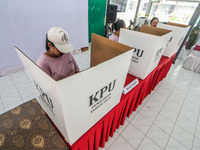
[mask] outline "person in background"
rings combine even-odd
[[[42,69],[56,81],[72,75],[78,72],[79,72],[79,68],[74,58],[70,52],[74,50],[74,49],[71,43],[70,44],[68,33],[63,29],[59,27],[53,27],[49,29],[46,36],[46,49],[47,51],[43,54],[41,55],[37,61],[38,66]]]
[[[189,38],[185,47],[187,49],[191,49],[196,43],[200,37],[200,27],[194,27],[191,32],[189,36]]]
[[[115,23],[112,24],[112,33],[113,31],[112,35],[108,38],[110,39],[117,42],[119,41],[120,28],[126,28],[126,24],[125,24],[124,20],[122,20],[118,19]]]
[[[154,27],[157,27],[157,25],[159,21],[159,19],[157,17],[153,17],[150,22],[150,25]]]

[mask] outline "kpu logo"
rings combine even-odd
[[[138,63],[139,59],[139,58],[143,56],[144,50],[133,48],[134,49],[133,52],[134,55],[132,55],[132,59],[131,59],[134,63]],[[136,57],[135,55],[136,53]]]
[[[40,96],[42,100],[54,115],[55,115],[53,111],[54,105],[53,107],[52,98],[51,100],[48,96],[37,83],[33,80],[33,81],[35,85],[37,90],[39,91],[40,95]]]
[[[142,57],[142,56],[144,52],[144,50],[133,48],[134,49],[133,52],[134,54],[135,52],[138,57]]]
[[[96,104],[99,100],[103,100],[101,99],[107,96],[107,95],[111,95],[110,92],[115,88],[116,78],[114,81],[110,83],[106,86],[105,86],[99,90],[94,94],[89,97],[89,108],[92,104],[93,106],[94,101]]]

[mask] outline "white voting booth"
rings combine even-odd
[[[58,81],[56,81],[48,75],[41,69],[20,50],[17,47],[15,48],[23,64],[30,79],[32,81],[36,91],[37,97],[36,97],[42,107],[60,131],[69,144],[73,145],[72,144],[76,141],[88,130],[96,123],[106,114],[117,104],[119,103],[125,81],[130,63],[132,52],[132,48],[128,46],[119,43],[97,35],[93,34],[92,36],[91,51],[91,67],[88,69],[71,76]]]
[[[188,31],[190,27],[189,25],[186,25],[174,23],[169,22],[166,24],[158,23],[157,27],[165,29],[172,30],[172,34],[170,40],[167,45],[163,54],[165,56],[170,57],[177,52]]]
[[[140,32],[125,29],[121,29],[120,31],[119,42],[132,47],[134,48],[131,60],[130,68],[129,69],[129,73],[139,78],[144,79],[155,69],[158,64],[163,53],[167,43],[169,40],[171,36],[171,32],[172,31],[159,28],[157,28],[145,25],[142,25]]]

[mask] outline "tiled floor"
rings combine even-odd
[[[132,115],[126,119],[125,123],[115,132],[113,138],[110,137],[104,148],[98,148],[102,150],[200,150],[200,78],[200,74],[195,73],[182,68],[182,64],[185,58],[185,54],[182,59],[177,59],[176,64],[173,64],[167,76],[163,81],[159,83],[155,90],[148,96]],[[5,112],[33,98],[34,98],[34,92],[30,82],[23,70],[0,78],[0,114]],[[90,51],[86,51],[74,56],[77,61],[82,71],[83,70],[89,67],[89,59]]]

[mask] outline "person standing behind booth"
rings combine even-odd
[[[37,61],[38,66],[42,69],[54,79],[57,80],[59,80],[72,75],[78,72],[79,72],[79,68],[74,58],[70,52],[74,50],[74,49],[71,43],[70,44],[68,33],[63,29],[59,27],[53,27],[49,29],[46,36],[46,49],[47,51],[43,54],[40,57]]]
[[[159,19],[157,17],[153,17],[150,22],[150,25],[154,27],[157,27],[157,25],[159,21]]]
[[[112,31],[114,31],[110,37],[108,38],[110,39],[117,42],[119,41],[120,28],[126,28],[126,25],[124,21],[119,19],[114,23],[112,25]]]

